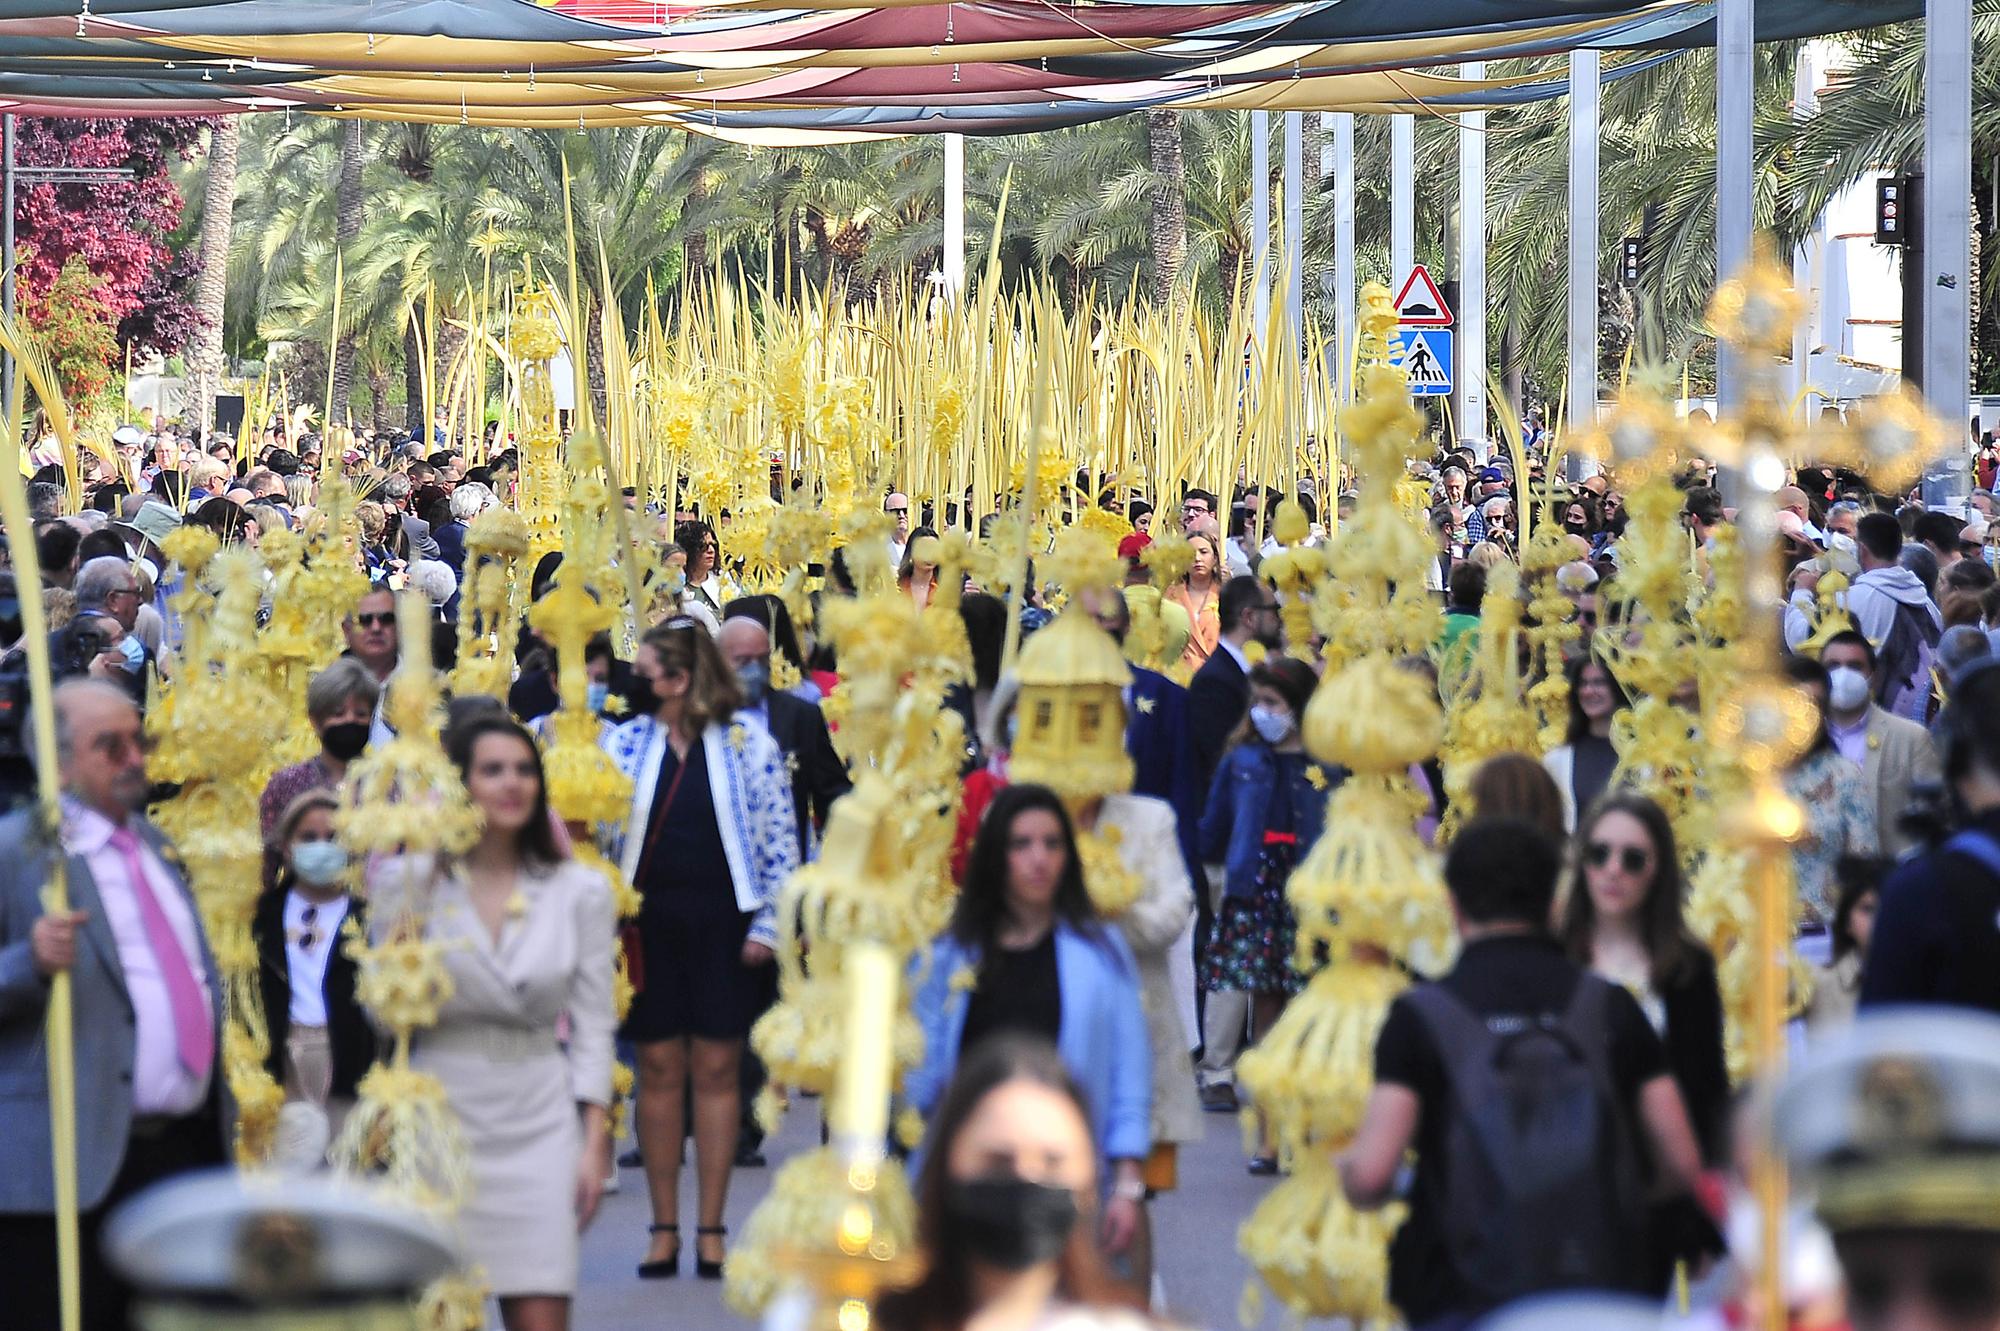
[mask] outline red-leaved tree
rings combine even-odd
[[[169,354],[186,345],[199,324],[190,298],[198,253],[192,244],[178,254],[168,242],[180,223],[184,202],[167,169],[174,157],[190,158],[209,121],[189,118],[65,119],[23,117],[18,122],[17,162],[23,167],[108,167],[129,170],[130,178],[94,183],[34,183],[17,189],[16,228],[26,259],[19,274],[24,306],[33,309],[54,288],[68,260],[79,257],[96,282],[96,295],[116,331],[117,345]]]

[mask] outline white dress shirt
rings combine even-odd
[[[335,948],[339,945],[339,931],[348,909],[348,898],[343,894],[324,904],[310,901],[294,890],[287,893],[283,917],[290,988],[290,1020],[293,1026],[323,1027],[328,1024],[324,988],[326,969]],[[317,908],[310,926],[303,921],[307,909]],[[303,945],[310,933],[310,947]]]
[[[69,852],[85,860],[95,883],[107,925],[111,928],[135,1017],[135,1051],[133,1075],[133,1112],[138,1115],[187,1115],[199,1109],[208,1095],[210,1071],[194,1074],[181,1065],[167,987],[150,942],[122,853],[109,843],[116,826],[104,814],[76,800],[64,800],[63,841]],[[213,1003],[214,980],[204,965],[198,924],[189,898],[177,874],[170,870],[141,838],[140,853],[148,882],[208,1002]],[[214,1033],[218,1049],[222,1032]]]

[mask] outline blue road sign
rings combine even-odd
[[[1449,395],[1453,390],[1453,331],[1448,329],[1404,327],[1396,331],[1394,361],[1405,370],[1412,396]]]

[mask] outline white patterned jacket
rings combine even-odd
[[[748,938],[769,945],[775,945],[774,909],[785,882],[800,862],[791,786],[782,751],[761,727],[734,721],[728,725],[710,724],[702,738],[714,809],[739,908],[754,915]],[[625,825],[599,824],[598,839],[604,855],[619,866],[628,883],[634,880],[665,750],[666,730],[656,718],[647,714],[608,731],[601,742],[615,764],[635,785]]]

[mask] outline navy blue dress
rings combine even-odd
[[[638,1044],[688,1036],[720,1040],[745,1038],[757,1014],[756,974],[742,964],[741,953],[753,916],[740,910],[713,803],[704,746],[698,737],[682,761],[665,745],[635,882],[643,901],[638,923],[643,978],[621,1033]]]

